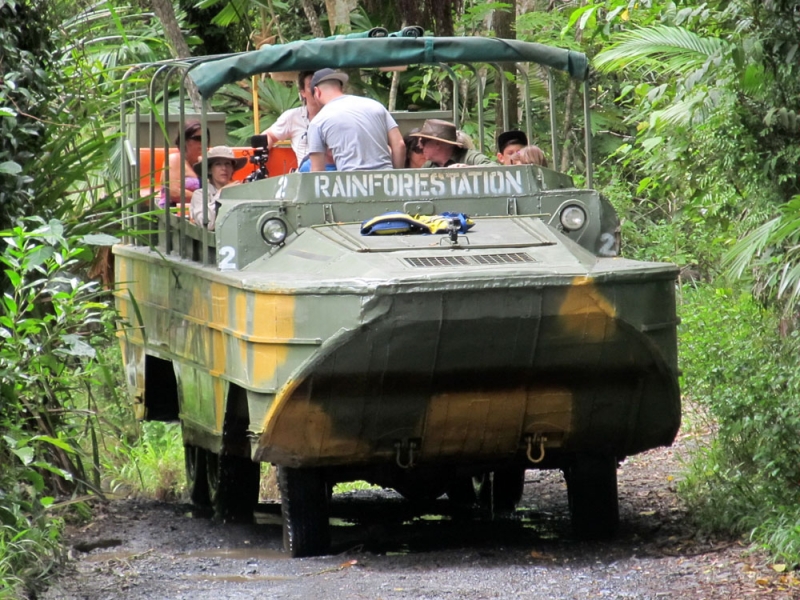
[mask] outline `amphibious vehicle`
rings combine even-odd
[[[628,260],[619,256],[619,223],[613,207],[592,187],[589,64],[583,54],[533,43],[490,38],[436,38],[409,31],[375,37],[337,38],[291,43],[233,55],[145,65],[131,71],[121,124],[127,133],[123,155],[130,229],[144,231],[157,222],[146,237],[130,236],[114,248],[118,310],[128,324],[120,332],[128,386],[139,418],[181,421],[192,501],[212,508],[221,519],[251,514],[257,503],[261,461],[278,466],[286,549],[293,557],[325,553],[329,547],[328,508],[333,484],[358,479],[393,488],[411,500],[446,495],[455,503],[485,502],[508,510],[520,499],[526,469],[561,469],[565,474],[571,518],[577,534],[593,537],[612,535],[619,521],[616,470],[623,458],[673,441],[681,421],[676,340],[675,265]],[[524,110],[530,135],[529,81],[538,78],[549,84],[551,109],[555,110],[555,70],[583,82],[588,187],[579,190],[569,175],[536,165],[308,173],[291,172],[292,154],[270,153],[265,176],[222,191],[215,232],[184,219],[185,209],[159,210],[155,202],[168,149],[164,144],[186,119],[183,92],[190,78],[205,101],[225,84],[264,74],[325,68],[358,69],[436,65],[453,79],[452,103],[446,111],[396,112],[401,129],[433,116],[459,122],[458,76],[473,76],[482,108],[486,70],[514,70],[523,91]],[[443,234],[362,235],[361,223],[393,210],[413,217],[464,214],[475,224],[467,230],[454,219]],[[225,142],[224,116],[206,111],[200,111],[204,148]],[[552,157],[558,156],[556,117],[551,115]],[[178,111],[167,97],[180,87]],[[148,81],[144,91],[132,83],[136,79]]]

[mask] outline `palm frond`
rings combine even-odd
[[[736,242],[724,256],[722,265],[727,275],[735,279],[741,278],[747,269],[769,244],[773,238],[775,230],[779,228],[781,221],[780,215],[768,221],[758,227]]]
[[[595,66],[601,71],[612,71],[634,66],[666,74],[685,75],[703,67],[711,59],[724,55],[733,46],[728,42],[719,38],[703,37],[681,27],[657,26],[628,31],[620,34],[620,41],[598,55],[594,61]]]
[[[683,126],[696,125],[706,122],[711,115],[716,115],[719,108],[724,102],[723,95],[714,90],[700,89],[691,94],[674,101],[666,108],[662,110],[654,111],[651,116],[659,125],[674,126]]]

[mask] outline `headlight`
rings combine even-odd
[[[568,231],[574,231],[579,229],[584,226],[586,219],[585,211],[581,207],[574,205],[570,205],[563,209],[560,215],[560,221],[563,227]]]
[[[284,221],[279,218],[268,218],[261,224],[260,233],[265,242],[272,245],[282,245],[287,235],[287,227]]]

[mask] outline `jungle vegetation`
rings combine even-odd
[[[103,250],[121,232],[116,203],[120,80],[129,64],[178,56],[246,50],[264,42],[287,41],[382,26],[418,24],[439,35],[502,35],[578,49],[592,56],[593,124],[596,143],[596,183],[621,213],[624,255],[640,259],[672,261],[682,266],[680,354],[687,429],[705,437],[681,476],[679,490],[701,527],[742,536],[791,566],[800,564],[800,389],[798,310],[800,295],[800,187],[798,180],[800,88],[800,3],[788,0],[516,0],[512,2],[401,0],[396,3],[363,0],[0,0],[0,464],[0,597],[41,588],[64,557],[60,537],[65,522],[86,517],[95,503],[114,490],[170,497],[182,494],[180,433],[164,424],[142,427],[133,422],[124,397],[111,296],[95,275],[102,270]],[[447,90],[433,77],[399,76],[397,97],[391,97],[390,75],[363,82],[363,92],[399,106],[448,103]],[[559,97],[563,151],[551,160],[582,177],[581,118],[575,86]],[[252,132],[250,91],[230,85],[216,107],[228,113],[230,144],[238,145]],[[266,79],[260,83],[262,128],[297,101],[293,89]],[[462,102],[464,129],[476,133],[474,99],[465,85]],[[534,117],[544,108],[543,85],[532,85]],[[544,117],[536,140],[549,147]]]

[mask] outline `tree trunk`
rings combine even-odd
[[[569,162],[570,138],[570,134],[572,126],[572,110],[574,102],[574,98],[576,93],[578,84],[576,80],[571,78],[569,84],[565,105],[565,109],[562,136],[562,147],[560,163],[560,172],[566,172]]]
[[[350,13],[358,7],[358,0],[325,0],[331,32],[332,35],[350,33],[351,29],[350,18]]]
[[[325,34],[320,23],[316,10],[313,4],[312,0],[301,0],[302,7],[308,20],[312,33],[315,37],[320,38],[325,37]]]
[[[191,51],[184,37],[177,19],[172,2],[171,0],[141,0],[144,5],[150,4],[150,7],[162,23],[166,36],[175,57],[176,58],[187,58],[191,56]],[[191,78],[186,78],[187,90],[193,106],[195,110],[200,111],[202,101],[199,92]]]
[[[511,0],[509,9],[493,10],[493,26],[496,37],[504,39],[516,39],[516,33],[514,28],[517,9],[517,0]],[[503,128],[503,114],[508,114],[509,127],[513,129],[517,128],[519,123],[518,98],[518,90],[516,85],[506,83],[507,94],[506,102],[501,111],[496,111],[496,125],[499,133]],[[516,77],[516,68],[514,63],[502,63],[501,65],[505,71],[511,72]],[[502,98],[502,82],[498,79],[496,83],[496,90],[498,98]]]

